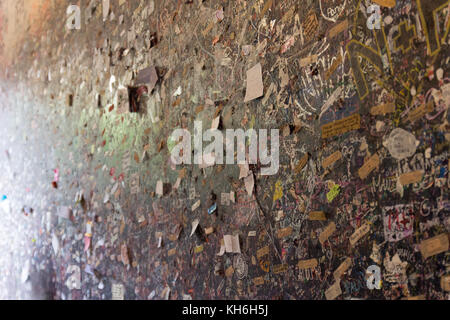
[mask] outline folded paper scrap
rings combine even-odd
[[[192,223],[192,230],[190,236],[191,237],[195,232],[199,224],[199,219],[195,219]]]
[[[124,285],[122,284],[112,284],[111,290],[112,296],[112,300],[124,300],[125,290]]]
[[[255,99],[260,97],[263,96],[263,91],[264,89],[262,77],[262,68],[260,62],[253,67],[247,71],[247,88],[245,97],[244,102],[248,102]]]
[[[88,221],[86,224],[86,231],[84,235],[84,242],[85,246],[84,247],[84,251],[86,251],[90,248],[91,244],[92,234],[92,227],[93,221]]]
[[[221,242],[221,247],[220,252],[216,255],[221,256],[225,253],[241,253],[240,248],[239,239],[239,235],[231,236],[233,235],[225,235],[222,241]]]

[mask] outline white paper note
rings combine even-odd
[[[247,71],[247,87],[246,94],[244,102],[247,102],[260,97],[263,96],[263,87],[262,72],[262,68],[260,63],[259,63]]]

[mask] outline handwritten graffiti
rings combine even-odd
[[[406,205],[400,205],[385,207],[382,209],[384,226],[385,239],[391,242],[397,242],[407,237],[412,235],[413,231],[414,223],[414,207],[411,203]]]

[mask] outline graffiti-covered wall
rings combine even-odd
[[[56,7],[52,20],[57,29],[39,38],[30,39],[17,56],[27,67],[11,78],[34,85],[23,89],[44,105],[31,119],[39,129],[52,128],[50,140],[55,138],[54,166],[60,169],[59,195],[66,201],[51,202],[55,189],[43,195],[42,209],[61,216],[53,225],[64,238],[59,252],[51,256],[56,266],[57,295],[74,298],[184,299],[448,299],[449,275],[448,108],[450,101],[449,58],[450,0],[351,0],[153,1],[93,1],[69,8]],[[193,136],[211,128],[224,136],[228,129],[255,130],[259,135],[236,144],[246,156],[241,164],[192,162],[198,151],[180,147],[172,134],[176,128]],[[279,144],[276,150],[279,164],[274,174],[263,174],[268,161],[249,161],[252,142],[258,140],[257,151]],[[240,151],[227,148],[234,138],[223,137],[223,153],[234,161]],[[74,214],[61,219],[62,204],[70,207]],[[49,232],[38,244],[44,247],[52,238]],[[203,159],[220,155],[217,149],[211,154],[204,150]],[[173,162],[174,148],[185,162]],[[203,136],[199,143],[206,149],[209,140]],[[80,264],[82,269],[69,274],[67,270]],[[267,128],[267,140],[260,138]]]

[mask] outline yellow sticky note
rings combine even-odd
[[[380,5],[381,6],[385,7],[392,8],[396,6],[396,0],[371,0],[375,3]]]
[[[330,204],[336,197],[340,192],[340,186],[337,184],[335,184],[327,194],[327,199]]]
[[[281,180],[278,180],[275,185],[275,189],[273,197],[273,201],[275,201],[281,199],[283,195],[283,189]]]

